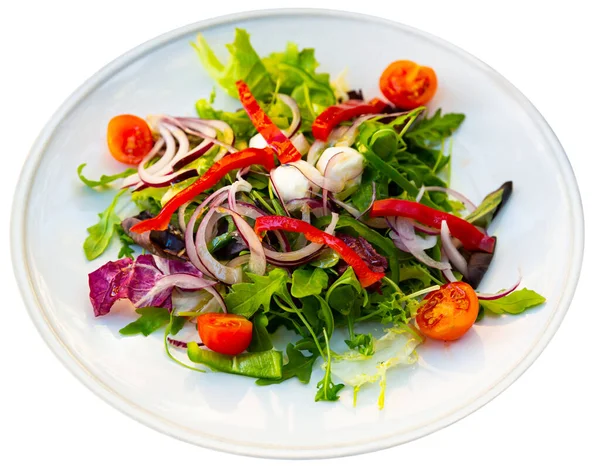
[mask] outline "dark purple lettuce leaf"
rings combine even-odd
[[[138,306],[138,304],[164,275],[158,268],[153,255],[141,255],[134,261],[130,258],[126,258],[113,262],[109,262],[89,274],[90,299],[95,316],[100,316],[108,313],[116,301],[123,299],[127,299],[137,306],[142,307],[162,307],[171,310],[171,296],[172,288],[165,289],[149,300]]]
[[[90,299],[96,316],[107,314],[115,302],[120,299],[127,298],[129,289],[129,281],[131,277],[131,269],[134,261],[130,258],[125,258],[115,262],[109,262],[104,265],[95,271],[89,274]]]

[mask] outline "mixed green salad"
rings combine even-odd
[[[546,301],[543,297],[517,283],[492,295],[476,291],[493,259],[498,240],[487,229],[512,194],[512,182],[500,183],[477,205],[450,187],[452,136],[466,117],[459,113],[428,112],[424,106],[435,94],[439,82],[433,69],[404,59],[392,63],[383,71],[378,84],[384,98],[363,98],[363,93],[319,70],[314,51],[289,43],[285,50],[262,57],[253,49],[248,32],[238,29],[224,64],[201,35],[192,45],[205,69],[223,92],[241,101],[239,110],[225,111],[214,108],[215,93],[196,102],[197,117],[157,114],[144,119],[131,115],[118,115],[108,123],[107,142],[112,157],[130,166],[121,173],[92,180],[83,175],[85,163],[77,171],[83,184],[102,192],[120,187],[96,224],[89,227],[83,250],[90,261],[103,256],[116,238],[120,244],[118,257],[89,274],[90,299],[95,316],[107,315],[117,300],[128,299],[139,316],[120,331],[123,336],[144,335],[164,330],[164,350],[178,364],[194,371],[219,371],[256,378],[257,385],[279,384],[291,378],[316,387],[315,401],[335,401],[345,386],[353,388],[355,399],[361,385],[380,383],[379,406],[383,407],[387,370],[417,362],[416,348],[428,338],[446,341],[458,340],[486,315],[519,314]],[[287,346],[273,347],[274,333],[288,330]],[[330,342],[335,333],[342,335],[346,347],[334,351]],[[138,211],[122,216],[123,203],[133,203]],[[321,381],[311,381],[315,365],[324,369]],[[193,328],[194,338],[181,338],[183,328]]]

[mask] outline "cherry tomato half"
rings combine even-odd
[[[107,141],[110,153],[117,160],[123,163],[134,165],[139,164],[145,156],[149,153],[153,146],[153,140],[152,133],[146,121],[141,118],[134,115],[119,115],[112,118],[109,123],[107,129]]]
[[[210,349],[221,354],[236,355],[246,350],[250,343],[252,338],[252,323],[244,317],[233,314],[213,313],[206,313],[197,317],[197,324],[199,335],[203,343]]]
[[[385,97],[396,106],[402,109],[411,109],[423,105],[432,99],[437,89],[437,78],[434,70],[428,67],[419,65],[409,60],[400,60],[392,63],[385,69],[380,78],[380,88]]]
[[[440,289],[430,293],[425,296],[421,305],[417,311],[416,320],[421,332],[430,338],[439,340],[450,341],[458,339],[464,335],[473,325],[477,317],[479,309],[479,301],[475,292],[471,286],[463,282],[454,282],[443,285]]]

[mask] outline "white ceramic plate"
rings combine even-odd
[[[13,263],[25,302],[37,327],[58,358],[95,393],[125,413],[154,428],[189,442],[225,451],[258,456],[301,458],[339,456],[375,450],[409,441],[451,424],[487,403],[517,379],[542,351],[565,315],[577,283],[583,252],[583,216],[576,182],[564,152],[548,125],[525,97],[492,69],[454,46],[425,33],[381,19],[339,12],[286,10],[243,14],[197,23],[159,37],[122,56],[95,75],[69,98],[39,136],[25,165],[15,200],[12,225]],[[407,57],[435,68],[441,85],[432,106],[465,113],[468,118],[457,135],[454,150],[452,186],[477,200],[507,180],[514,180],[515,193],[491,229],[499,236],[498,251],[481,290],[494,291],[513,283],[521,270],[524,284],[547,296],[547,304],[519,317],[488,318],[457,343],[444,345],[427,342],[422,348],[418,365],[389,372],[385,410],[377,410],[378,386],[360,393],[358,406],[353,408],[351,391],[344,391],[339,403],[313,403],[317,373],[307,387],[295,381],[269,387],[255,387],[254,380],[222,374],[199,374],[182,369],[168,360],[162,350],[160,336],[121,338],[117,330],[131,319],[131,310],[123,303],[118,313],[94,319],[88,299],[87,274],[117,252],[94,262],[86,262],[81,247],[87,231],[111,196],[86,189],[76,179],[75,168],[82,162],[90,163],[86,172],[92,176],[121,169],[107,154],[104,135],[107,121],[118,113],[193,115],[195,99],[209,96],[214,84],[201,67],[189,43],[200,30],[224,54],[224,44],[232,40],[234,27],[247,28],[260,54],[283,49],[288,40],[305,47],[315,47],[322,69],[335,75],[347,67],[350,85],[364,90],[367,97],[377,94],[378,75],[390,61]],[[219,95],[218,106],[235,107],[235,103]]]

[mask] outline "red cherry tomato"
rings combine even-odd
[[[432,99],[437,89],[437,78],[434,70],[428,67],[419,65],[411,61],[405,60],[400,60],[392,63],[386,68],[380,78],[380,88],[385,97],[396,106],[402,109],[411,109],[423,105]]]
[[[212,313],[206,313],[197,317],[197,324],[199,335],[203,343],[210,349],[221,354],[236,355],[246,350],[250,344],[252,337],[252,323],[244,317],[234,314]]]
[[[153,139],[151,131],[146,121],[141,118],[134,115],[119,115],[112,118],[108,124],[107,133],[107,141],[110,153],[117,160],[123,163],[133,165],[139,164],[145,156],[149,153],[153,146]]]
[[[421,305],[417,311],[416,321],[422,333],[430,338],[447,341],[459,339],[472,327],[477,317],[479,309],[479,301],[475,292],[471,286],[464,282],[453,282],[442,286],[439,290],[433,291],[425,296]]]

